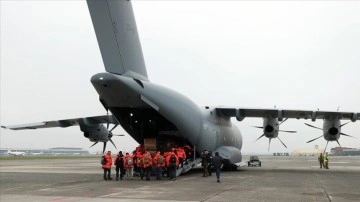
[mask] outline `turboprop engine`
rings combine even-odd
[[[254,127],[263,129],[263,134],[258,138],[254,141],[260,140],[259,139],[264,136],[268,138],[269,138],[269,142],[268,151],[269,151],[271,140],[271,139],[276,138],[278,138],[281,143],[287,148],[287,147],[281,140],[278,136],[278,132],[281,131],[281,132],[296,133],[296,131],[291,131],[279,130],[279,126],[287,120],[287,119],[279,123],[279,122],[278,118],[265,118],[267,117],[263,118],[263,126],[254,126]]]
[[[329,141],[336,141],[340,147],[341,148],[342,148],[338,140],[340,140],[339,139],[341,135],[350,137],[354,137],[353,136],[342,133],[341,130],[342,127],[351,122],[347,122],[343,124],[341,124],[340,119],[339,119],[333,118],[335,119],[324,119],[323,128],[321,128],[305,123],[307,126],[318,129],[323,131],[323,135],[320,136],[307,142],[308,143],[309,143],[322,137],[324,137],[324,138],[327,142],[324,152],[324,154],[328,145]]]
[[[98,142],[102,142],[104,143],[103,150],[103,154],[105,151],[107,142],[110,141],[113,145],[116,149],[117,148],[111,138],[114,136],[124,136],[122,135],[115,135],[111,132],[119,125],[115,125],[110,131],[108,129],[109,125],[108,123],[106,128],[103,124],[98,124],[96,125],[80,125],[80,129],[84,132],[84,137],[88,138],[91,142],[95,142],[94,144],[89,147],[92,147],[98,143]]]

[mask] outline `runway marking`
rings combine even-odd
[[[47,191],[52,189],[54,188],[46,188],[42,189],[37,190],[39,191]]]
[[[62,200],[68,198],[66,197],[57,197],[59,198],[54,198],[50,200],[52,201],[57,201]]]

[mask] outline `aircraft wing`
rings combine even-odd
[[[236,117],[238,121],[242,121],[245,117],[264,117],[277,118],[280,120],[283,118],[309,119],[314,121],[317,119],[329,119],[334,118],[348,120],[355,122],[356,120],[360,120],[360,113],[354,112],[350,112],[328,111],[320,111],[300,110],[296,110],[274,109],[262,109],[240,108],[236,108],[219,107],[215,108],[216,112],[224,116],[232,117]]]
[[[2,128],[14,130],[35,129],[41,128],[64,127],[74,126],[83,124],[92,125],[103,124],[105,123],[114,124],[118,125],[119,123],[115,117],[111,115],[104,115],[102,116],[96,116],[92,117],[78,118],[61,120],[49,121],[34,123],[18,125],[6,126],[1,126]]]

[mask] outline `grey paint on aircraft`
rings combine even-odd
[[[190,141],[196,147],[198,152],[206,149],[210,151],[218,151],[232,163],[236,163],[241,161],[242,136],[238,128],[232,125],[229,117],[222,116],[216,113],[215,109],[206,109],[202,110],[196,104],[186,97],[170,89],[146,81],[142,81],[144,87],[141,87],[134,79],[124,76],[107,73],[100,73],[93,76],[91,80],[100,97],[110,109],[116,109],[125,110],[129,108],[147,109],[152,107],[140,98],[144,97],[159,108],[154,109],[160,114],[176,126],[180,136]],[[131,130],[127,130],[130,135],[137,139]],[[125,130],[128,127],[120,121]],[[116,117],[121,121],[122,117]],[[115,116],[118,114],[112,111]],[[117,92],[116,96],[113,92]]]
[[[147,80],[147,73],[137,29],[132,7],[130,1],[99,1],[92,0],[87,1],[91,17],[94,27],[104,64],[106,71],[117,74],[123,74],[129,71],[136,72],[131,76],[136,76],[135,78],[143,79]]]

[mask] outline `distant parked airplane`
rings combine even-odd
[[[9,149],[7,153],[8,155],[17,156],[25,156],[26,154],[26,152],[16,152],[18,151],[13,152],[10,150]]]

